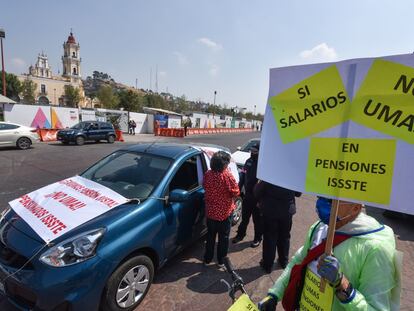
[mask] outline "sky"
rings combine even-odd
[[[28,72],[28,66],[35,63],[39,52],[47,53],[54,74],[62,71],[63,42],[66,41],[71,29],[80,47],[82,78],[91,75],[94,70],[106,72],[119,82],[140,88],[156,90],[155,77],[158,71],[158,92],[167,91],[177,96],[185,95],[187,99],[213,103],[216,90],[216,104],[245,108],[250,112],[264,113],[268,94],[270,68],[357,58],[412,53],[414,49],[414,33],[411,22],[414,9],[414,1],[358,0],[301,0],[255,0],[80,0],[62,1],[50,0],[0,0],[0,27],[7,31],[4,42],[5,70],[18,74]]]

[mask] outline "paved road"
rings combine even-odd
[[[126,137],[126,143],[104,144],[89,144],[81,147],[73,146],[63,146],[55,143],[38,145],[33,149],[27,151],[5,150],[0,150],[0,208],[5,207],[8,201],[39,187],[73,175],[81,171],[102,157],[125,144],[130,144],[139,141],[154,141],[154,136],[141,135],[133,137]],[[137,310],[155,310],[159,311],[186,310],[227,310],[231,303],[225,291],[224,285],[219,282],[220,278],[228,278],[228,275],[214,266],[206,268],[201,265],[204,243],[200,241],[191,247],[171,261],[157,273],[153,285],[144,301]],[[258,267],[258,263],[261,257],[261,248],[251,249],[249,245],[252,238],[252,226],[249,226],[248,235],[244,241],[236,245],[230,245],[230,257],[235,267],[247,283],[247,289],[253,300],[258,301],[266,292],[268,288],[280,274],[282,270],[277,265],[271,275],[264,275]],[[368,208],[367,213],[373,215],[393,228],[396,234],[397,248],[404,252],[403,285],[401,310],[414,310],[414,230],[412,218],[396,219],[392,220],[383,218],[380,209]],[[308,227],[317,217],[314,211],[314,197],[305,195],[298,199],[298,211],[294,218],[294,223],[292,231],[291,254],[302,244]],[[183,139],[157,138],[162,141],[175,141],[211,143],[225,145],[233,151],[249,138],[258,137],[256,133],[245,133],[187,137]],[[0,311],[16,311],[5,300],[0,298]],[[232,228],[232,237],[235,233],[235,228]],[[278,311],[283,309],[278,305]]]

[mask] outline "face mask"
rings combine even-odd
[[[330,199],[322,198],[318,198],[316,205],[316,210],[319,217],[322,222],[326,224],[329,224],[330,214],[332,205],[332,201]],[[337,217],[336,222],[344,220],[350,217],[352,215],[350,214],[341,218]]]

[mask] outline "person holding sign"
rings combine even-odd
[[[332,200],[324,198],[318,198],[316,208],[320,221],[310,227],[304,246],[299,249],[274,285],[269,289],[268,294],[259,304],[259,311],[275,311],[277,303],[281,300],[284,310],[399,310],[399,275],[396,263],[397,253],[395,246],[394,234],[391,228],[381,224],[373,218],[361,212],[362,208],[361,204],[339,201],[339,207],[335,230],[333,256],[324,255],[325,243],[332,204]],[[322,293],[320,289],[321,277],[329,282]]]
[[[260,143],[258,142],[251,146],[250,151],[251,155],[249,159],[246,161],[240,177],[239,186],[241,190],[244,185],[245,195],[243,199],[242,212],[242,221],[238,227],[237,234],[232,241],[233,243],[237,243],[243,240],[246,234],[247,227],[251,216],[252,216],[254,225],[254,239],[250,246],[254,248],[259,246],[261,242],[263,228],[261,212],[257,206],[257,201],[253,194],[253,190],[258,180],[257,177],[257,171]]]
[[[218,266],[224,267],[223,259],[227,256],[229,241],[229,237],[231,226],[231,215],[235,207],[234,199],[240,194],[238,185],[234,177],[228,168],[231,158],[230,154],[223,151],[218,151],[211,156],[210,165],[210,169],[205,173],[203,181],[203,186],[205,190],[205,200],[207,223],[207,229],[206,248],[204,258],[204,264],[210,264],[213,258],[216,237],[218,234],[217,256]]]

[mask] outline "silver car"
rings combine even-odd
[[[36,129],[29,127],[13,123],[7,122],[0,122],[0,147],[5,146],[15,146],[20,149],[24,150],[29,148],[35,142],[39,141],[39,136]]]

